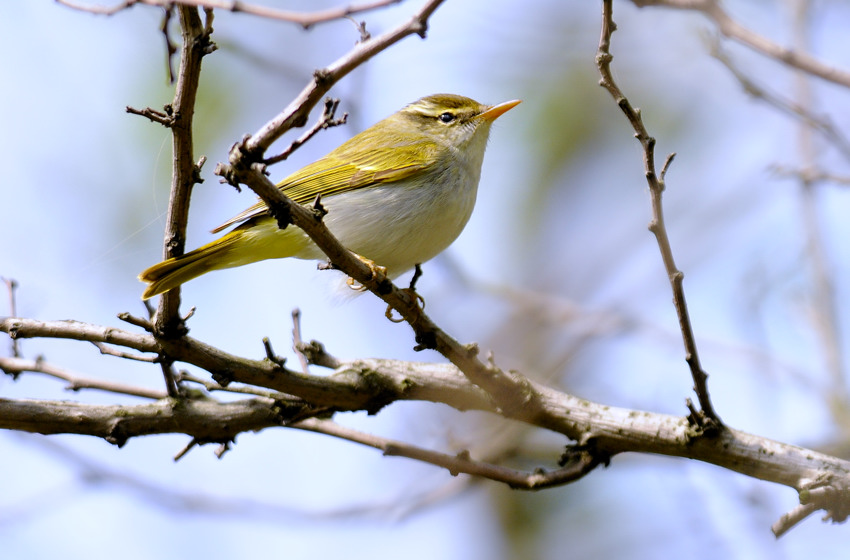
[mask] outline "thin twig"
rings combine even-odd
[[[117,314],[117,318],[130,324],[141,328],[148,332],[153,332],[153,325],[150,320],[137,317],[127,312],[122,312]],[[149,313],[151,312],[151,308],[147,307],[150,305],[146,300],[145,304]]]
[[[127,105],[125,109],[127,113],[145,117],[146,118],[167,128],[172,126],[174,119],[173,111],[170,105],[166,105],[163,111],[155,110],[149,107],[144,109],[137,109]]]
[[[173,458],[173,461],[176,462],[183,458],[188,452],[198,445],[199,441],[198,439],[193,437]]]
[[[283,398],[296,398],[291,396],[276,392],[248,386],[231,384],[225,387],[213,381],[211,381],[194,376],[185,371],[178,372],[178,380],[182,382],[184,381],[201,385],[206,390],[210,392],[225,392],[263,397],[275,400]]]
[[[70,391],[78,391],[86,389],[93,389],[117,394],[121,394],[156,400],[168,396],[163,391],[103,380],[84,377],[52,365],[42,359],[30,360],[16,357],[12,358],[6,358],[0,357],[0,368],[6,373],[15,377],[26,372],[37,373],[68,382],[66,389]]]
[[[109,355],[125,359],[149,363],[156,363],[159,361],[159,357],[155,356],[145,356],[118,350],[99,342],[91,342],[103,355]]]
[[[504,483],[513,489],[539,490],[555,486],[564,485],[582,478],[600,464],[600,460],[588,453],[564,467],[550,471],[539,469],[529,473],[490,463],[473,460],[467,451],[453,455],[426,449],[399,441],[372,435],[342,426],[332,421],[311,418],[292,425],[293,428],[329,435],[380,450],[386,456],[396,456],[409,458],[446,468],[454,477],[461,473],[477,476]]]
[[[287,159],[295,151],[320,131],[347,123],[348,113],[344,113],[342,117],[338,119],[334,117],[339,104],[339,99],[326,98],[323,113],[317,122],[307,131],[294,141],[278,155],[262,160],[267,165],[271,165]]]
[[[229,11],[235,13],[245,13],[269,19],[291,22],[301,26],[306,29],[314,25],[340,19],[354,14],[373,10],[401,2],[403,0],[377,0],[360,4],[354,4],[308,13],[297,12],[247,3],[240,0],[180,0],[178,4]],[[78,10],[96,14],[110,16],[127,9],[137,4],[156,6],[167,8],[175,4],[175,0],[125,0],[112,6],[103,6],[78,3],[73,0],[56,0],[59,3]]]
[[[345,17],[355,26],[355,27],[360,35],[359,43],[365,41],[371,38],[371,34],[366,28],[366,21],[358,21],[354,18],[349,15]]]
[[[286,358],[280,356],[275,353],[269,338],[265,336],[262,340],[266,356],[267,359],[281,368],[285,368]]]
[[[293,337],[293,349],[296,353],[302,368],[302,372],[306,374],[309,373],[309,362],[306,355],[302,349],[305,345],[302,338],[301,329],[301,313],[299,308],[294,308],[291,313],[293,325],[293,329],[292,333]]]
[[[770,527],[776,538],[783,536],[789,530],[801,522],[810,515],[819,509],[815,504],[800,504],[784,515]]]
[[[292,310],[293,330],[293,348],[299,358],[303,372],[309,374],[309,365],[315,365],[331,369],[336,369],[340,367],[341,362],[338,358],[328,353],[323,344],[315,340],[305,343],[302,337],[301,328],[301,312],[298,308]]]
[[[180,395],[179,386],[176,379],[177,377],[172,361],[168,359],[160,359],[158,362],[163,375],[164,382],[169,396],[173,398],[178,398]]]
[[[8,295],[9,307],[9,314],[12,318],[17,316],[16,296],[17,281],[11,278],[0,277],[6,286]],[[11,353],[13,357],[17,358],[21,356],[18,340],[13,338],[11,341]]]
[[[721,425],[719,417],[713,408],[707,386],[707,375],[701,366],[683,287],[683,273],[676,267],[664,220],[662,198],[665,187],[664,175],[675,154],[670,154],[665,162],[661,177],[656,173],[654,152],[655,139],[649,135],[643,123],[639,108],[635,109],[624,95],[614,80],[610,67],[613,57],[610,53],[611,37],[616,28],[613,18],[612,0],[603,0],[602,29],[596,59],[598,69],[601,76],[600,85],[607,90],[628,119],[642,148],[645,174],[649,189],[653,216],[648,229],[655,235],[666,271],[673,291],[673,298],[685,349],[685,355],[694,383],[694,389],[698,398],[703,415],[708,422]]]
[[[166,48],[166,65],[168,73],[168,83],[173,84],[175,80],[173,61],[174,56],[177,52],[177,47],[172,40],[170,35],[169,24],[174,12],[174,6],[173,3],[167,6],[164,6],[162,23],[160,29],[163,36]]]

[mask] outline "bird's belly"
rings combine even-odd
[[[471,187],[462,188],[457,185],[471,181],[448,182],[437,186],[411,186],[404,182],[347,192],[323,199],[322,203],[329,212],[323,220],[345,247],[387,269],[389,276],[395,277],[410,269],[416,264],[426,262],[447,248],[459,235],[465,226],[473,210],[478,182],[473,180]]]

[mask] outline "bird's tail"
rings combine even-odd
[[[247,222],[220,238],[181,256],[168,259],[145,270],[137,278],[149,284],[141,297],[146,300],[156,295],[163,293],[210,271],[239,266],[267,259],[291,257],[308,258],[320,258],[321,254],[311,250],[312,245],[305,233],[293,226],[281,230],[274,219],[266,216]]]
[[[232,260],[229,256],[238,245],[243,234],[240,230],[236,230],[208,244],[180,256],[168,259],[146,269],[138,276],[139,280],[148,284],[142,296],[144,300],[148,299],[177,287],[212,270],[234,266],[228,262]]]

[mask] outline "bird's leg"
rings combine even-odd
[[[409,296],[413,305],[417,306],[420,310],[424,310],[425,306],[425,299],[415,291],[415,286],[417,282],[422,275],[421,265],[418,262],[415,266],[415,271],[408,288],[405,288],[401,290]],[[394,318],[392,314],[392,307],[389,305],[384,315],[392,322],[399,323],[403,321],[403,317]]]

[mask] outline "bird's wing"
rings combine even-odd
[[[344,144],[323,158],[303,168],[285,179],[277,185],[287,197],[299,204],[311,203],[319,194],[323,197],[380,184],[384,184],[402,180],[433,165],[436,159],[433,152],[436,148],[433,143],[425,142],[406,143],[402,142],[390,143],[385,141],[374,149],[366,151],[360,149],[355,152],[349,148],[348,143]],[[233,225],[267,213],[267,205],[260,201],[211,231],[217,233]]]

